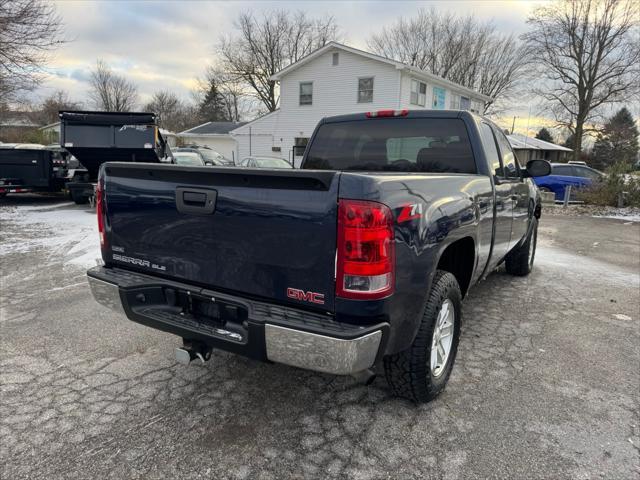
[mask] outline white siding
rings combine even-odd
[[[273,132],[275,131],[281,111],[277,110],[240,127],[230,132],[236,143],[236,154],[235,158],[236,162],[250,155],[259,155],[273,156],[287,158],[286,152],[273,152],[272,147],[280,145],[275,145]]]
[[[248,134],[244,135],[240,135],[236,137],[237,143],[237,155],[235,159],[236,163],[238,163],[244,158],[251,155],[258,156],[270,156],[286,158],[286,155],[281,155],[280,152],[272,152],[273,140],[273,135],[255,134],[251,133],[251,139]]]
[[[233,159],[236,151],[236,141],[231,136],[227,135],[214,136],[210,135],[196,135],[182,134],[180,136],[182,144],[188,145],[189,144],[195,144],[204,146],[208,146],[229,159]]]

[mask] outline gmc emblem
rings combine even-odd
[[[305,292],[305,291],[293,288],[287,288],[287,297],[297,300],[302,301],[318,304],[324,304],[324,294],[313,292]]]

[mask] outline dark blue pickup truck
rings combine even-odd
[[[213,348],[326,373],[371,377],[376,369],[383,370],[394,393],[415,401],[430,401],[444,388],[455,360],[461,325],[461,301],[469,288],[504,262],[509,273],[526,276],[533,266],[540,206],[538,191],[529,177],[549,174],[549,163],[535,159],[521,170],[503,132],[489,121],[467,112],[386,110],[324,119],[317,127],[307,149],[300,170],[201,167],[132,163],[107,163],[101,167],[96,199],[103,265],[87,271],[95,300],[126,315],[130,320],[181,336],[184,344],[175,354],[184,364],[196,358],[207,360]]]

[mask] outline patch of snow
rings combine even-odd
[[[595,215],[592,217],[597,218],[604,218],[620,220],[631,223],[632,222],[640,222],[640,214],[632,215],[627,215],[621,214],[623,215]]]
[[[13,253],[23,253],[40,250],[45,251],[49,257],[62,260],[65,266],[69,265],[87,268],[95,265],[101,261],[101,257],[95,212],[86,208],[80,208],[70,203],[45,207],[23,206],[0,210],[0,221],[3,225],[3,234],[9,229],[12,233],[0,244],[0,257]]]
[[[586,257],[577,255],[561,249],[538,246],[536,250],[536,255],[535,259],[536,265],[544,266],[550,268],[560,270],[565,273],[570,271],[572,275],[578,275],[595,278],[606,278],[608,282],[625,286],[640,287],[640,274],[631,272],[601,261]]]
[[[582,205],[569,205],[566,209],[562,206],[548,206],[545,211],[546,214],[557,215],[580,216],[590,216],[596,218],[604,218],[620,220],[627,222],[640,222],[640,208],[634,207],[621,207],[623,208],[588,205]]]
[[[59,203],[48,205],[27,206],[23,206],[17,207],[21,210],[26,211],[33,211],[50,210],[62,207],[67,207],[75,205],[73,202],[62,202],[64,203]]]

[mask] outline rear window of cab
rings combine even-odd
[[[476,174],[477,170],[465,124],[461,119],[407,118],[381,118],[377,119],[357,120],[324,124],[320,126],[309,148],[303,168],[333,170],[450,173],[461,173]]]

